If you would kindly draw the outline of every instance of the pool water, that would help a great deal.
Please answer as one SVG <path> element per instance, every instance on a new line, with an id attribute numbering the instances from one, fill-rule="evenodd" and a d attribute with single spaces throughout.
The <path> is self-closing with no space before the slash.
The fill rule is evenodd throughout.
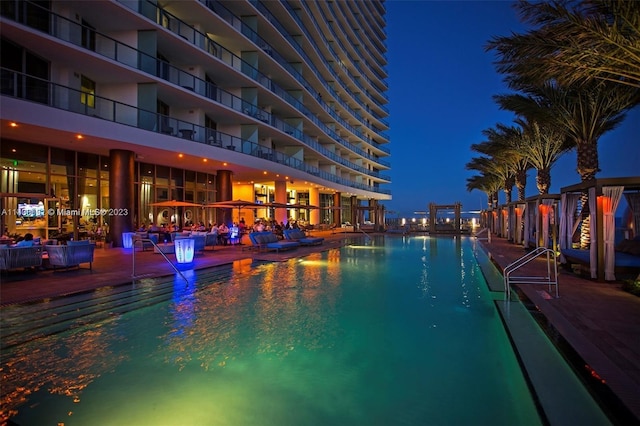
<path id="1" fill-rule="evenodd" d="M 390 237 L 363 240 L 361 245 L 352 245 L 280 263 L 241 264 L 190 275 L 188 285 L 180 278 L 145 280 L 130 286 L 119 286 L 83 295 L 3 308 L 2 404 L 4 416 L 19 425 L 392 425 L 541 425 L 535 403 L 493 300 L 502 297 L 489 291 L 474 255 L 471 240 L 462 238 Z"/>

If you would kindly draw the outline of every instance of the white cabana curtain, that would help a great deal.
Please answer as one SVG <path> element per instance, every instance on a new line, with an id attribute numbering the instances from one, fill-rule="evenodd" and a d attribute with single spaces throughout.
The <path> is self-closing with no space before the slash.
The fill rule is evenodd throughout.
<path id="1" fill-rule="evenodd" d="M 615 280 L 615 214 L 624 190 L 624 186 L 616 186 L 614 187 L 603 187 L 603 229 L 604 245 L 605 267 L 605 280 L 611 281 Z"/>
<path id="2" fill-rule="evenodd" d="M 525 207 L 524 216 L 524 229 L 523 244 L 526 249 L 527 247 L 528 249 L 529 245 L 530 223 L 530 219 L 528 211 L 529 210 L 528 205 L 526 209 Z"/>
<path id="3" fill-rule="evenodd" d="M 590 271 L 592 279 L 597 279 L 598 253 L 597 252 L 597 228 L 596 224 L 597 212 L 597 206 L 596 187 L 591 187 L 588 192 L 588 199 L 590 222 Z"/>
<path id="4" fill-rule="evenodd" d="M 567 224 L 568 209 L 567 202 L 567 194 L 563 193 L 561 196 L 561 204 L 560 225 L 559 236 L 560 240 L 559 244 L 561 253 L 560 256 L 560 263 L 567 263 L 562 252 L 563 249 L 569 248 L 567 241 L 567 233 L 568 235 Z"/>
<path id="5" fill-rule="evenodd" d="M 625 197 L 633 215 L 634 225 L 634 237 L 638 237 L 640 234 L 640 193 L 626 193 Z"/>
<path id="6" fill-rule="evenodd" d="M 508 228 L 508 239 L 514 242 L 515 242 L 515 238 L 516 218 L 515 205 L 510 205 L 509 207 Z"/>
<path id="7" fill-rule="evenodd" d="M 549 229 L 550 215 L 554 201 L 553 199 L 542 199 L 542 205 L 546 207 L 543 209 L 542 218 L 542 247 L 549 248 Z"/>
<path id="8" fill-rule="evenodd" d="M 561 251 L 564 249 L 568 249 L 572 248 L 572 239 L 575 231 L 574 226 L 574 217 L 580 195 L 573 193 L 565 193 L 561 195 L 561 206 L 560 229 L 560 241 L 559 243 Z M 561 253 L 560 258 L 561 263 L 565 263 L 567 261 Z"/>
<path id="9" fill-rule="evenodd" d="M 526 204 L 524 203 L 517 204 L 515 224 L 515 244 L 521 244 L 523 239 L 523 235 L 522 231 L 523 227 L 523 216 L 526 212 Z"/>

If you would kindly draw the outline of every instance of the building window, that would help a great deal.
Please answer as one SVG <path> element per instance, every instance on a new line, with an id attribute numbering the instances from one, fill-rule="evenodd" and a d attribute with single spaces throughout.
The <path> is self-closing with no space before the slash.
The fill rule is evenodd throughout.
<path id="1" fill-rule="evenodd" d="M 91 108 L 95 108 L 95 89 L 96 85 L 95 82 L 83 75 L 81 78 L 81 103 Z"/>

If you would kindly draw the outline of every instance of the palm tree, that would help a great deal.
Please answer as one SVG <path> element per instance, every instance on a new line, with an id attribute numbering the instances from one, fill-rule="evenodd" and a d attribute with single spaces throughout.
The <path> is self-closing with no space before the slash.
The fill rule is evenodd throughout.
<path id="1" fill-rule="evenodd" d="M 526 157 L 528 163 L 537 170 L 536 180 L 536 184 L 539 194 L 548 194 L 551 186 L 551 169 L 555 163 L 559 158 L 573 147 L 568 138 L 564 137 L 563 133 L 552 126 L 548 124 L 541 124 L 536 121 L 529 121 L 519 117 L 516 121 L 523 129 L 523 136 L 518 147 L 518 151 Z"/>
<path id="2" fill-rule="evenodd" d="M 587 83 L 576 86 L 565 87 L 553 82 L 548 82 L 539 87 L 531 85 L 525 88 L 526 94 L 498 95 L 494 97 L 501 108 L 512 111 L 519 115 L 547 124 L 561 131 L 577 149 L 577 170 L 583 183 L 594 179 L 599 170 L 598 151 L 598 140 L 605 133 L 617 127 L 624 119 L 627 111 L 640 102 L 640 89 L 631 90 L 629 87 L 609 82 L 592 80 Z M 588 216 L 583 221 L 581 243 L 585 249 L 588 242 Z M 582 205 L 586 206 L 586 194 L 583 194 Z"/>
<path id="3" fill-rule="evenodd" d="M 475 175 L 467 179 L 467 191 L 471 192 L 476 189 L 482 191 L 487 195 L 488 209 L 491 210 L 497 206 L 498 198 L 498 192 L 502 185 L 502 179 L 494 174 L 488 173 L 482 173 L 479 175 Z M 492 221 L 488 221 L 488 218 L 485 217 L 485 221 L 482 226 L 492 229 Z"/>
<path id="4" fill-rule="evenodd" d="M 502 185 L 500 178 L 494 175 L 488 174 L 479 174 L 471 177 L 467 179 L 467 191 L 470 192 L 474 190 L 479 190 L 483 192 L 487 195 L 487 201 L 489 209 L 495 207 L 494 201 L 497 203 L 497 193 Z"/>
<path id="5" fill-rule="evenodd" d="M 466 165 L 467 170 L 473 170 L 478 171 L 484 174 L 496 176 L 500 180 L 503 192 L 505 193 L 506 203 L 511 202 L 511 191 L 514 184 L 514 178 L 510 167 L 499 158 L 493 157 L 482 156 L 473 158 Z"/>
<path id="6" fill-rule="evenodd" d="M 513 176 L 513 181 L 518 191 L 518 200 L 524 200 L 527 180 L 527 170 L 531 167 L 519 147 L 522 144 L 523 136 L 521 129 L 514 126 L 508 126 L 498 122 L 495 127 L 483 130 L 482 133 L 487 137 L 487 141 L 477 144 L 472 144 L 471 149 L 497 159 L 508 167 Z"/>
<path id="7" fill-rule="evenodd" d="M 520 1 L 516 6 L 524 23 L 530 24 L 535 28 L 525 33 L 492 38 L 485 49 L 498 51 L 499 58 L 496 63 L 498 71 L 508 76 L 507 80 L 512 88 L 519 86 L 522 82 L 544 82 L 551 78 L 556 79 L 563 84 L 583 83 L 594 79 L 640 88 L 640 2 L 625 0 L 600 0 L 560 1 L 556 0 L 539 2 Z"/>

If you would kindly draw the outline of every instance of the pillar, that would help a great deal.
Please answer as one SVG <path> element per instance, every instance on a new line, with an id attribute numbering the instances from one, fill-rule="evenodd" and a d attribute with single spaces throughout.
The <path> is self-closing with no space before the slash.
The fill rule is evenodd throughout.
<path id="1" fill-rule="evenodd" d="M 309 205 L 320 207 L 320 194 L 318 188 L 309 188 Z M 320 222 L 320 209 L 314 209 L 310 211 L 310 218 L 309 223 L 313 225 L 318 225 Z"/>
<path id="2" fill-rule="evenodd" d="M 135 203 L 134 183 L 135 175 L 135 153 L 131 151 L 114 149 L 110 151 L 109 192 L 109 207 L 115 211 L 125 213 L 121 215 L 114 215 L 105 218 L 109 225 L 109 231 L 114 247 L 122 247 L 122 233 L 127 232 L 132 232 L 134 228 L 133 223 L 133 218 Z"/>
<path id="3" fill-rule="evenodd" d="M 275 202 L 287 204 L 287 182 L 284 180 L 278 180 L 274 182 L 275 187 L 274 190 Z M 275 219 L 278 223 L 282 223 L 287 221 L 288 217 L 287 218 L 288 213 L 286 208 L 275 208 Z"/>
<path id="4" fill-rule="evenodd" d="M 233 200 L 233 190 L 232 179 L 233 173 L 229 170 L 217 170 L 216 187 L 216 201 L 229 201 Z M 225 222 L 229 227 L 233 221 L 232 213 L 232 209 L 217 209 L 217 216 L 216 214 L 217 223 Z"/>
<path id="5" fill-rule="evenodd" d="M 355 226 L 360 223 L 362 222 L 359 217 L 360 211 L 358 208 L 359 207 L 359 203 L 357 197 L 358 196 L 351 196 L 350 198 L 351 210 L 351 215 L 350 222 Z"/>
<path id="6" fill-rule="evenodd" d="M 341 225 L 342 222 L 341 217 L 341 193 L 336 191 L 333 195 L 333 204 L 334 208 L 333 213 L 333 223 L 337 225 Z"/>

